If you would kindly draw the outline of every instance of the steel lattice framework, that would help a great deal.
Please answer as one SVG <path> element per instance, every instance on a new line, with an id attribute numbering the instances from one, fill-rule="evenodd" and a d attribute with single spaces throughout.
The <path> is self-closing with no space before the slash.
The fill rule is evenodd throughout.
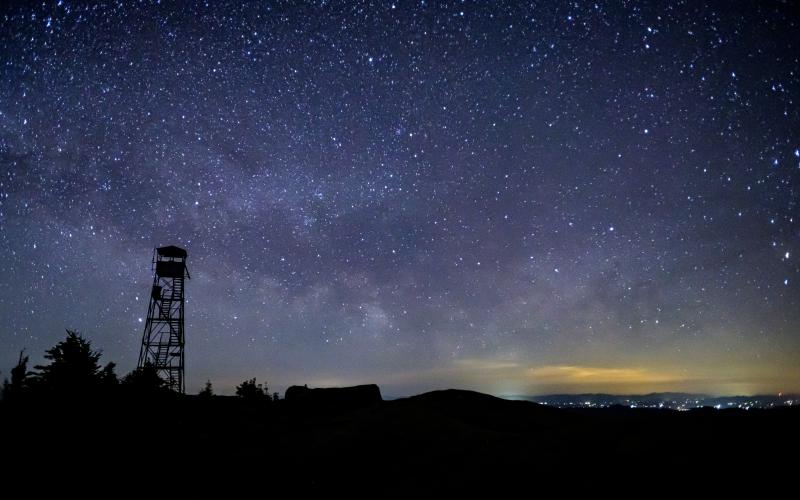
<path id="1" fill-rule="evenodd" d="M 170 389 L 183 394 L 185 390 L 184 373 L 185 364 L 184 349 L 185 344 L 184 329 L 184 280 L 190 278 L 186 264 L 187 251 L 175 246 L 158 247 L 154 252 L 153 265 L 155 270 L 149 305 L 138 363 L 139 368 L 152 366 Z"/>

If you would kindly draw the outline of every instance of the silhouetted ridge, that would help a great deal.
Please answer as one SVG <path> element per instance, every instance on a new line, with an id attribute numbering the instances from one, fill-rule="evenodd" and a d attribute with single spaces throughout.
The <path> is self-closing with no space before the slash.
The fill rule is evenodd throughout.
<path id="1" fill-rule="evenodd" d="M 387 402 L 402 419 L 409 419 L 408 415 L 418 415 L 421 419 L 420 425 L 425 427 L 429 425 L 421 422 L 435 422 L 444 417 L 447 423 L 443 424 L 445 428 L 452 425 L 467 426 L 473 430 L 493 431 L 498 430 L 508 431 L 512 429 L 528 431 L 533 428 L 549 425 L 555 421 L 570 417 L 560 410 L 533 402 L 508 400 L 473 391 L 450 389 L 434 391 L 402 399 Z"/>
<path id="2" fill-rule="evenodd" d="M 445 403 L 450 404 L 454 403 L 463 404 L 502 404 L 507 402 L 506 400 L 490 395 L 470 390 L 450 389 L 440 390 L 432 391 L 407 398 L 412 401 L 426 402 Z"/>
<path id="3" fill-rule="evenodd" d="M 408 404 L 449 410 L 486 411 L 496 412 L 501 411 L 534 411 L 542 413 L 551 413 L 555 409 L 531 401 L 509 400 L 470 390 L 448 389 L 429 392 L 396 401 L 404 401 Z"/>

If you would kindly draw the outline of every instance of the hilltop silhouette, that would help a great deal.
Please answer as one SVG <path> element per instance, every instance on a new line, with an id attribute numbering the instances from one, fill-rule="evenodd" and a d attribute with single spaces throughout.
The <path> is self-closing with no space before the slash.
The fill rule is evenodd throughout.
<path id="1" fill-rule="evenodd" d="M 14 457 L 6 472 L 37 470 L 37 474 L 58 474 L 68 464 L 80 463 L 80 469 L 135 481 L 143 464 L 168 464 L 168 470 L 183 474 L 206 470 L 239 485 L 246 474 L 265 474 L 296 492 L 346 490 L 372 492 L 424 491 L 432 487 L 450 489 L 499 488 L 510 481 L 529 486 L 557 478 L 580 477 L 582 481 L 635 476 L 675 480 L 708 470 L 709 464 L 729 471 L 747 469 L 751 475 L 762 469 L 778 475 L 792 466 L 781 458 L 800 444 L 796 426 L 800 412 L 796 406 L 764 410 L 695 410 L 683 412 L 619 407 L 603 409 L 561 409 L 528 401 L 508 400 L 476 392 L 451 389 L 384 401 L 377 385 L 321 389 L 294 385 L 280 400 L 254 379 L 243 381 L 237 396 L 215 396 L 210 381 L 199 395 L 179 395 L 165 389 L 154 372 L 141 368 L 116 381 L 112 365 L 100 366 L 100 352 L 72 331 L 65 341 L 49 352 L 49 363 L 27 371 L 27 357 L 21 354 L 0 406 L 0 428 L 5 430 L 3 449 Z M 174 430 L 166 440 L 165 427 Z"/>

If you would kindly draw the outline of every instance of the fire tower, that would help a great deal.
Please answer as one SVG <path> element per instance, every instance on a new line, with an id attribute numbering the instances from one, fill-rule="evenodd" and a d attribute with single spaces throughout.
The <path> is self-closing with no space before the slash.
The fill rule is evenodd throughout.
<path id="1" fill-rule="evenodd" d="M 138 367 L 152 366 L 170 389 L 182 394 L 185 392 L 184 379 L 185 360 L 184 355 L 184 278 L 190 278 L 186 265 L 187 251 L 175 246 L 158 247 L 154 252 L 153 263 L 155 272 L 150 297 L 149 305 L 138 363 Z"/>

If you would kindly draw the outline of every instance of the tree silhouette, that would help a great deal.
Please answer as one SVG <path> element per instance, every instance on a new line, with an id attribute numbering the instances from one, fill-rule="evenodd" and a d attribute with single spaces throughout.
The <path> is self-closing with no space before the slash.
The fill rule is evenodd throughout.
<path id="1" fill-rule="evenodd" d="M 268 389 L 260 384 L 256 384 L 256 378 L 246 380 L 236 387 L 236 395 L 244 399 L 253 401 L 264 400 L 269 400 Z"/>
<path id="2" fill-rule="evenodd" d="M 37 388 L 47 394 L 68 395 L 75 396 L 93 393 L 109 384 L 117 378 L 114 372 L 114 364 L 111 363 L 101 370 L 99 363 L 101 351 L 96 351 L 91 348 L 91 342 L 83 338 L 78 332 L 67 329 L 67 338 L 45 352 L 45 359 L 49 360 L 50 364 L 34 366 L 38 371 L 35 375 L 34 380 Z"/>
<path id="3" fill-rule="evenodd" d="M 102 370 L 99 375 L 99 379 L 101 387 L 104 391 L 112 391 L 118 386 L 119 382 L 118 378 L 115 372 L 116 364 L 110 361 Z"/>
<path id="4" fill-rule="evenodd" d="M 213 395 L 213 389 L 212 384 L 209 379 L 205 385 L 203 389 L 202 388 L 198 394 L 201 398 L 207 399 L 210 399 Z"/>
<path id="5" fill-rule="evenodd" d="M 19 399 L 29 387 L 30 378 L 33 373 L 27 370 L 27 365 L 30 357 L 24 355 L 24 349 L 19 353 L 19 359 L 17 363 L 11 370 L 11 381 L 4 380 L 2 395 L 3 400 L 8 401 Z"/>

